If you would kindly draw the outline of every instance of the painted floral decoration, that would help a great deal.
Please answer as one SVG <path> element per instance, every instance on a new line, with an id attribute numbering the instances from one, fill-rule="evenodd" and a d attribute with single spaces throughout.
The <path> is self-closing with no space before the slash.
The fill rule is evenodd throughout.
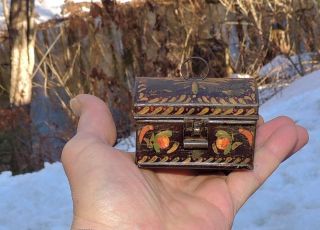
<path id="1" fill-rule="evenodd" d="M 168 154 L 175 152 L 178 148 L 180 143 L 176 142 L 173 142 L 172 146 L 170 148 L 170 138 L 172 135 L 172 131 L 170 130 L 166 130 L 160 131 L 155 134 L 155 132 L 151 132 L 151 136 L 149 138 L 145 137 L 148 132 L 154 130 L 154 126 L 152 125 L 147 125 L 143 127 L 139 133 L 139 144 L 141 144 L 143 140 L 144 141 L 149 149 L 154 149 L 156 153 L 160 153 L 161 150 L 169 149 L 167 151 Z"/>
<path id="2" fill-rule="evenodd" d="M 229 154 L 232 150 L 234 150 L 244 143 L 240 142 L 235 142 L 234 139 L 234 135 L 232 132 L 231 134 L 223 130 L 218 130 L 215 135 L 216 139 L 215 143 L 212 144 L 212 148 L 215 153 L 218 154 L 222 153 L 225 155 Z M 254 145 L 253 144 L 253 139 L 254 135 L 253 135 L 252 131 L 243 128 L 239 128 L 238 132 L 246 138 L 250 146 Z"/>
<path id="3" fill-rule="evenodd" d="M 212 144 L 212 148 L 215 153 L 218 154 L 222 153 L 225 155 L 229 154 L 232 151 L 230 150 L 234 150 L 243 144 L 240 142 L 234 142 L 234 139 L 233 134 L 229 134 L 229 133 L 223 130 L 218 130 L 215 135 L 216 137 L 216 142 Z"/>

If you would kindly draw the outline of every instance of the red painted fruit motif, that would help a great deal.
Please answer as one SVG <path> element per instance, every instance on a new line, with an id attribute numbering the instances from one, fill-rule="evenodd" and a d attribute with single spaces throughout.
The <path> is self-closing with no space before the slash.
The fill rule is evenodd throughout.
<path id="1" fill-rule="evenodd" d="M 159 146 L 160 149 L 165 149 L 169 147 L 170 141 L 169 137 L 167 136 L 160 136 L 156 138 L 156 141 Z"/>
<path id="2" fill-rule="evenodd" d="M 216 139 L 216 143 L 217 149 L 221 150 L 225 150 L 231 143 L 229 138 L 225 137 L 219 137 Z"/>

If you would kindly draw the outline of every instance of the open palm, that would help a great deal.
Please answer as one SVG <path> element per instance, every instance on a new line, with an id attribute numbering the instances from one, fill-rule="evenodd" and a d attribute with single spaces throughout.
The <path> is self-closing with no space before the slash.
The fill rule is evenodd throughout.
<path id="1" fill-rule="evenodd" d="M 77 133 L 66 145 L 62 154 L 62 161 L 70 183 L 74 207 L 73 229 L 230 229 L 237 211 L 245 202 L 262 184 L 280 164 L 284 160 L 307 143 L 308 135 L 305 129 L 297 125 L 290 119 L 286 117 L 280 117 L 264 124 L 261 118 L 258 124 L 254 165 L 254 171 L 235 171 L 227 175 L 206 171 L 188 170 L 171 170 L 167 169 L 149 170 L 140 169 L 134 164 L 134 154 L 123 152 L 112 147 L 116 138 L 116 129 L 109 110 L 102 101 L 95 97 L 88 95 L 81 95 L 72 100 L 71 105 L 75 113 L 80 116 Z"/>

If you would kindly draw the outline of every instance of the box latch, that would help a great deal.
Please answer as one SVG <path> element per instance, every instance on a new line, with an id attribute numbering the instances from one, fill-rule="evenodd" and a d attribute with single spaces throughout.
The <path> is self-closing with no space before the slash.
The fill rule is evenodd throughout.
<path id="1" fill-rule="evenodd" d="M 208 147 L 208 134 L 207 121 L 202 119 L 201 120 L 189 119 L 185 119 L 184 122 L 184 137 L 183 141 L 184 149 L 207 149 Z"/>

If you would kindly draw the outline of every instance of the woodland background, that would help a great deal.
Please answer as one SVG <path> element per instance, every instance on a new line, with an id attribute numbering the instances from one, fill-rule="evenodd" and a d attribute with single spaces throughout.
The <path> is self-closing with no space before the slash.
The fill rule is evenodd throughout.
<path id="1" fill-rule="evenodd" d="M 186 57 L 201 56 L 210 63 L 210 77 L 244 77 L 248 75 L 255 77 L 258 81 L 262 102 L 294 80 L 319 68 L 320 32 L 319 1 L 311 0 L 260 0 L 256 1 L 234 0 L 162 0 L 132 1 L 123 5 L 111 0 L 90 2 L 66 1 L 62 9 L 62 16 L 42 23 L 37 23 L 34 8 L 35 0 L 11 0 L 10 5 L 7 1 L 2 0 L 3 12 L 7 22 L 2 28 L 0 36 L 0 171 L 10 170 L 15 174 L 39 170 L 44 166 L 44 162 L 54 162 L 60 159 L 61 149 L 74 132 L 76 120 L 72 115 L 68 103 L 69 99 L 80 93 L 90 93 L 102 98 L 110 107 L 118 128 L 118 137 L 123 138 L 128 136 L 135 126 L 131 114 L 131 94 L 136 76 L 179 77 L 178 68 Z"/>

